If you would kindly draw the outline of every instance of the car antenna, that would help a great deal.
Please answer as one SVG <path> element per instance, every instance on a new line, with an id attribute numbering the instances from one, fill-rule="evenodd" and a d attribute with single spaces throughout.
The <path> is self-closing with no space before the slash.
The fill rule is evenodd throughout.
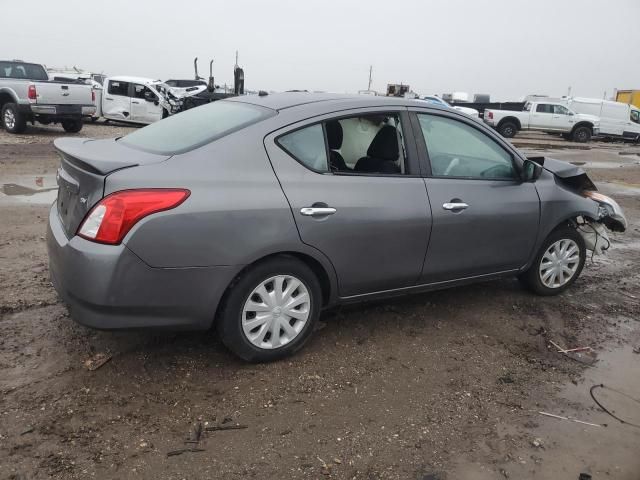
<path id="1" fill-rule="evenodd" d="M 212 68 L 214 60 L 212 59 L 211 58 L 210 65 L 210 71 L 209 80 L 207 88 L 209 92 L 214 92 L 215 88 L 214 77 L 213 78 Z"/>

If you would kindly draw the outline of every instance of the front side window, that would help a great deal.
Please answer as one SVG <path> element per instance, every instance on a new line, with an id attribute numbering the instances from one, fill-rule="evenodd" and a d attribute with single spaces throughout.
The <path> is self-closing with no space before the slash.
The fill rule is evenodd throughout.
<path id="1" fill-rule="evenodd" d="M 561 105 L 554 105 L 554 113 L 556 114 L 565 115 L 569 115 L 569 110 L 565 107 Z"/>
<path id="2" fill-rule="evenodd" d="M 546 104 L 538 104 L 536 108 L 536 112 L 539 113 L 553 113 L 554 109 L 554 105 Z"/>
<path id="3" fill-rule="evenodd" d="M 110 81 L 108 87 L 108 93 L 112 95 L 123 96 L 129 96 L 128 92 L 129 86 L 129 82 L 114 81 Z"/>
<path id="4" fill-rule="evenodd" d="M 426 114 L 418 114 L 419 123 L 426 143 L 433 176 L 438 177 L 449 177 L 487 179 L 515 179 L 516 175 L 511 155 L 496 142 L 483 132 L 462 122 L 444 117 Z"/>

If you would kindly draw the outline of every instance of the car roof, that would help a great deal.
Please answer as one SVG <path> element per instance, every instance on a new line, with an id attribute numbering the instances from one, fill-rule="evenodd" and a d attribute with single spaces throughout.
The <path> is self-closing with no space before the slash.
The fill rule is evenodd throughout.
<path id="1" fill-rule="evenodd" d="M 159 80 L 149 78 L 132 76 L 112 76 L 108 77 L 108 81 L 117 81 L 134 83 L 145 84 L 149 84 L 158 82 Z"/>
<path id="2" fill-rule="evenodd" d="M 425 102 L 417 100 L 394 97 L 349 94 L 319 93 L 297 92 L 285 92 L 262 95 L 256 94 L 239 96 L 226 99 L 225 101 L 234 101 L 248 103 L 273 109 L 278 111 L 290 108 L 309 104 L 328 103 L 342 104 L 346 103 L 351 104 L 355 107 L 398 106 L 425 106 Z"/>

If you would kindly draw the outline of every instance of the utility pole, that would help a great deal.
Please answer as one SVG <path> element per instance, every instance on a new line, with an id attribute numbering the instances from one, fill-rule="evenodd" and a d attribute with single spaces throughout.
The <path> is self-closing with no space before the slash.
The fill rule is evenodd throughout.
<path id="1" fill-rule="evenodd" d="M 369 74 L 368 87 L 367 91 L 371 91 L 372 77 L 372 66 L 370 66 Z"/>

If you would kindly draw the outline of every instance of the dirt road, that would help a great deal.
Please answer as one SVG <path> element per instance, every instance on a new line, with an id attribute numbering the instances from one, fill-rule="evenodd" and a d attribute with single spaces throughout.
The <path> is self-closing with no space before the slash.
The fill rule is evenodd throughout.
<path id="1" fill-rule="evenodd" d="M 43 127 L 20 136 L 0 135 L 0 282 L 0 479 L 98 479 L 321 478 L 358 479 L 577 479 L 582 471 L 598 479 L 637 480 L 640 475 L 640 429 L 621 424 L 598 409 L 589 395 L 590 386 L 601 383 L 640 399 L 640 355 L 633 353 L 640 340 L 640 149 L 626 145 L 593 143 L 585 151 L 561 141 L 546 146 L 544 136 L 518 137 L 513 141 L 526 150 L 584 164 L 601 189 L 619 200 L 631 223 L 628 233 L 614 235 L 609 257 L 590 260 L 576 286 L 558 298 L 538 298 L 524 291 L 515 280 L 504 280 L 325 312 L 318 332 L 303 351 L 291 359 L 268 365 L 247 365 L 226 352 L 213 333 L 97 332 L 73 324 L 49 283 L 44 238 L 48 204 L 55 196 L 55 171 L 58 160 L 50 145 L 60 129 Z M 640 405 L 608 389 L 600 389 L 599 398 L 631 422 L 640 423 Z M 599 360 L 590 368 L 549 348 L 549 339 L 566 347 L 594 346 Z M 89 124 L 80 135 L 98 137 L 123 135 L 128 128 Z M 83 362 L 98 353 L 110 354 L 111 360 L 96 371 L 88 371 Z M 608 427 L 594 426 L 539 415 L 540 410 Z M 207 431 L 207 427 L 240 425 L 247 428 Z M 197 444 L 194 430 L 199 421 L 204 429 Z M 194 450 L 171 456 L 167 453 L 187 448 Z"/>

